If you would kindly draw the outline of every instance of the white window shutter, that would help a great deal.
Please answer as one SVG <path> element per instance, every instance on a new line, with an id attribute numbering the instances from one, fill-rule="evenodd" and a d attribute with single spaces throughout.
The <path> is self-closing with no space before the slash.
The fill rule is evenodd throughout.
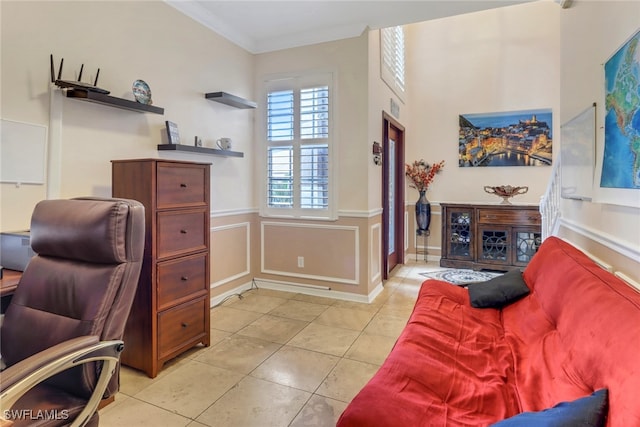
<path id="1" fill-rule="evenodd" d="M 404 29 L 401 25 L 396 27 L 384 28 L 380 30 L 381 38 L 380 46 L 381 48 L 381 77 L 396 94 L 399 98 L 404 100 L 405 88 L 405 46 Z"/>
<path id="2" fill-rule="evenodd" d="M 332 219 L 336 210 L 332 203 L 332 172 L 331 97 L 330 85 L 321 81 L 331 81 L 330 76 L 306 76 L 274 81 L 272 87 L 267 81 L 266 154 L 266 208 L 263 212 L 267 215 Z"/>

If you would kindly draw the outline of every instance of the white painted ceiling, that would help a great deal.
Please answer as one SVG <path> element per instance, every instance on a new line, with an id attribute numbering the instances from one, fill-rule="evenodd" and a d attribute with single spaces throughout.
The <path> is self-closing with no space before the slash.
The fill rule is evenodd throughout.
<path id="1" fill-rule="evenodd" d="M 241 47 L 252 53 L 260 53 L 359 36 L 367 29 L 375 29 L 418 22 L 532 1 L 534 0 L 495 0 L 491 1 L 477 0 L 354 0 L 288 0 L 283 1 L 263 0 L 165 0 L 168 4 Z"/>

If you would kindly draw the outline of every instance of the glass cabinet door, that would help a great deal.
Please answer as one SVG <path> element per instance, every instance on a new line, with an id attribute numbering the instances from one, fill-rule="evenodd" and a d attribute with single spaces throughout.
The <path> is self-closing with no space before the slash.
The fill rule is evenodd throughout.
<path id="1" fill-rule="evenodd" d="M 540 246 L 542 241 L 540 232 L 523 229 L 514 229 L 515 253 L 514 264 L 525 266 L 527 265 Z"/>
<path id="2" fill-rule="evenodd" d="M 479 236 L 478 261 L 489 263 L 503 264 L 510 264 L 511 257 L 510 244 L 510 229 L 506 228 L 494 227 L 489 226 L 485 227 L 479 227 Z"/>
<path id="3" fill-rule="evenodd" d="M 447 224 L 448 248 L 448 252 L 447 256 L 451 258 L 462 259 L 473 259 L 472 210 L 462 209 L 452 209 L 448 211 Z"/>

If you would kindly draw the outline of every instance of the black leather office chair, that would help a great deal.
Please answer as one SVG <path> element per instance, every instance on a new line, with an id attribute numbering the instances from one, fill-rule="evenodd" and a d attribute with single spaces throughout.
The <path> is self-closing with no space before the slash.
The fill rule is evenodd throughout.
<path id="1" fill-rule="evenodd" d="M 36 204 L 31 221 L 31 246 L 36 254 L 28 264 L 4 317 L 0 330 L 0 352 L 7 367 L 0 374 L 0 425 L 4 422 L 15 426 L 98 425 L 97 407 L 101 400 L 114 394 L 119 388 L 118 362 L 123 346 L 122 337 L 137 286 L 144 251 L 144 206 L 135 200 L 82 198 L 67 200 L 47 200 Z"/>

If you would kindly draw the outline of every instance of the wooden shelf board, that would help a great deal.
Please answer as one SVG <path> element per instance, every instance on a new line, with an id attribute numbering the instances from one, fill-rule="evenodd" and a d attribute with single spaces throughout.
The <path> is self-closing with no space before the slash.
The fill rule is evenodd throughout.
<path id="1" fill-rule="evenodd" d="M 205 94 L 205 98 L 210 100 L 232 106 L 238 108 L 246 109 L 253 108 L 257 108 L 257 103 L 225 92 L 213 92 Z"/>
<path id="2" fill-rule="evenodd" d="M 164 108 L 151 105 L 143 104 L 133 101 L 121 98 L 111 96 L 100 93 L 78 89 L 68 89 L 66 92 L 66 97 L 89 102 L 96 103 L 127 110 L 139 112 L 145 112 L 163 115 L 164 113 Z"/>
<path id="3" fill-rule="evenodd" d="M 179 151 L 196 153 L 203 154 L 220 156 L 227 157 L 244 157 L 244 153 L 228 150 L 223 150 L 204 147 L 191 146 L 187 145 L 177 144 L 159 144 L 157 147 L 159 151 Z"/>

